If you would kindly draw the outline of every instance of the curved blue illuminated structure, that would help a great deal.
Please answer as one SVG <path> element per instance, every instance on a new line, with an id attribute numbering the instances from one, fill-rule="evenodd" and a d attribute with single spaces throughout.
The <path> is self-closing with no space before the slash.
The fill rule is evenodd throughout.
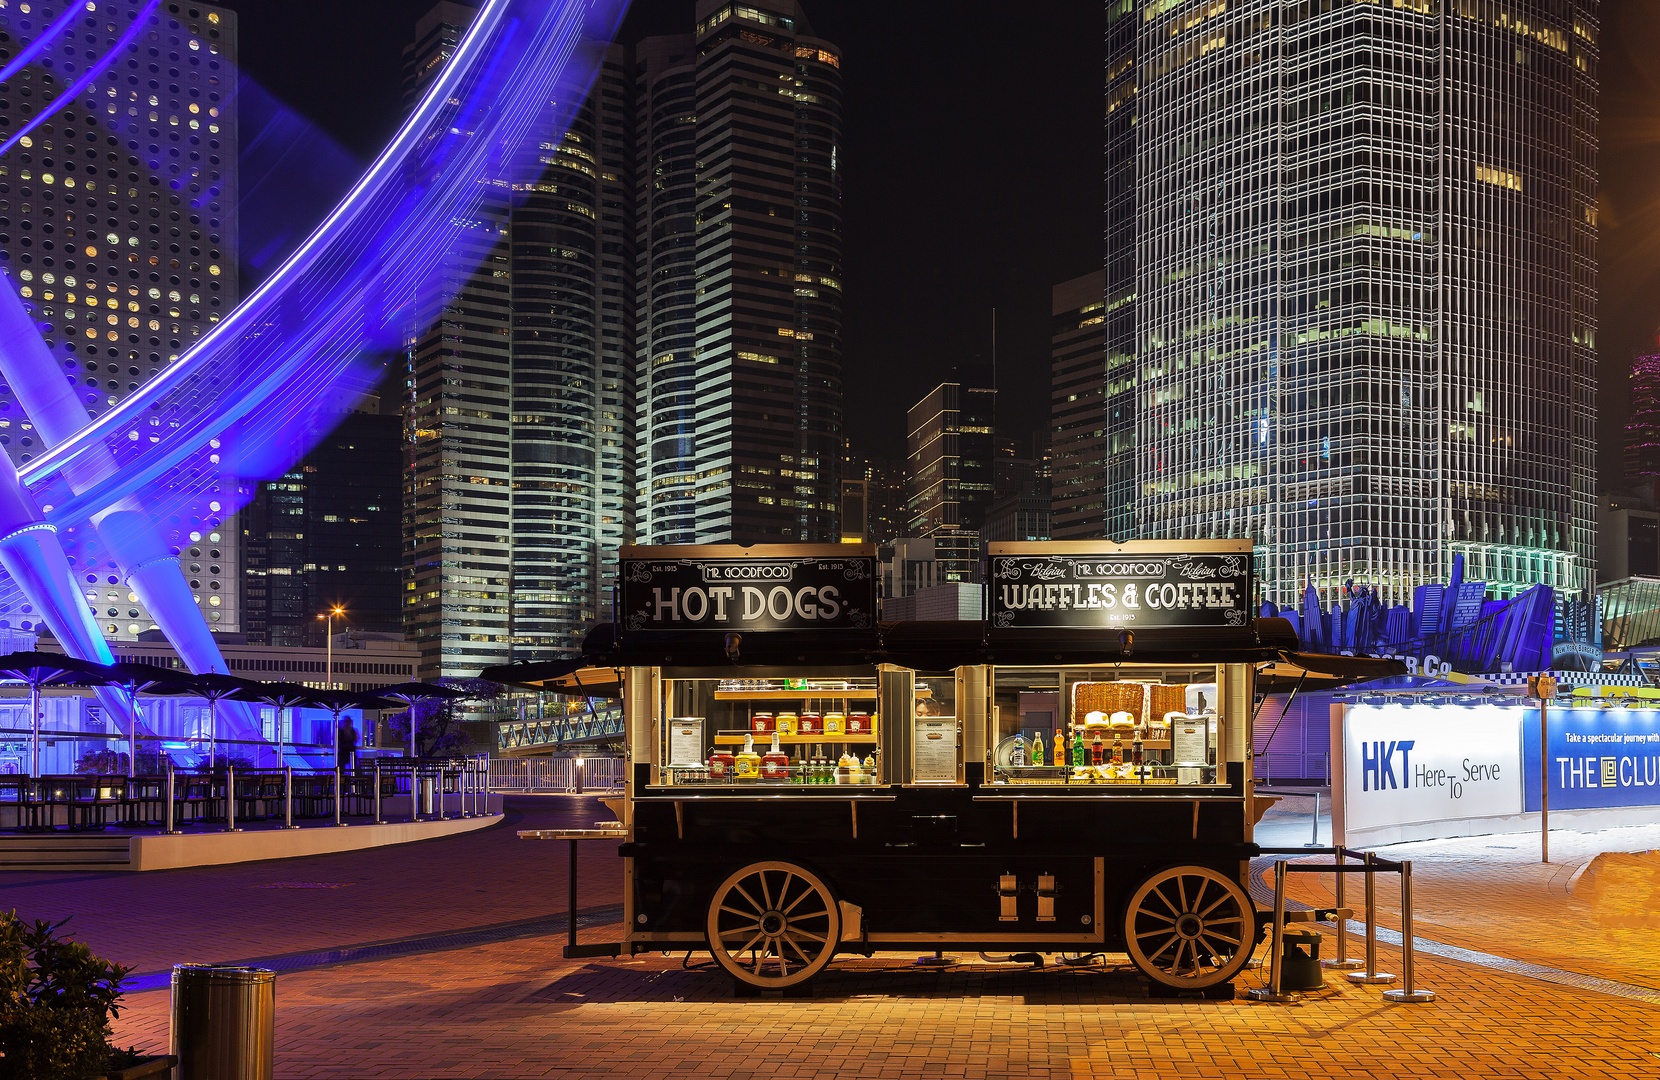
<path id="1" fill-rule="evenodd" d="M 512 174 L 526 139 L 556 140 L 580 106 L 623 9 L 623 0 L 487 0 L 450 59 L 394 138 L 335 209 L 265 282 L 164 370 L 96 419 L 90 418 L 47 349 L 30 310 L 9 285 L 0 291 L 0 370 L 49 449 L 16 470 L 0 465 L 0 564 L 70 653 L 106 663 L 110 656 L 57 540 L 56 528 L 88 526 L 193 672 L 225 671 L 225 665 L 157 521 L 198 517 L 210 506 L 215 524 L 236 511 L 252 489 L 247 480 L 274 477 L 306 453 L 379 380 L 383 359 L 420 331 L 444 298 L 435 286 L 437 253 L 451 253 L 489 195 L 495 203 L 530 179 Z M 12 135 L 3 152 L 98 78 L 152 19 L 158 0 L 146 0 L 110 51 L 92 61 L 64 93 Z M 77 17 L 99 9 L 101 0 L 75 0 L 0 70 L 1 82 L 67 40 Z"/>

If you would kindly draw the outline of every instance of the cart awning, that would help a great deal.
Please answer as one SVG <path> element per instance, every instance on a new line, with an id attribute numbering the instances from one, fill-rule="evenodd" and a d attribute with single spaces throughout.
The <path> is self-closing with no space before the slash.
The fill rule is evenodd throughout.
<path id="1" fill-rule="evenodd" d="M 1256 688 L 1258 693 L 1289 693 L 1300 685 L 1304 693 L 1333 689 L 1356 682 L 1406 675 L 1406 665 L 1398 660 L 1283 651 L 1278 660 L 1257 671 Z"/>
<path id="2" fill-rule="evenodd" d="M 622 697 L 620 672 L 611 666 L 592 666 L 586 658 L 502 665 L 484 669 L 479 677 L 494 682 L 552 692 L 593 697 L 618 698 Z"/>

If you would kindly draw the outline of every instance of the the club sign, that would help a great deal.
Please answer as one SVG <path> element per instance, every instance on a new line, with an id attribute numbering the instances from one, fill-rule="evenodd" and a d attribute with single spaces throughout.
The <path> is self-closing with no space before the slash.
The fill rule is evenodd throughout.
<path id="1" fill-rule="evenodd" d="M 1248 625 L 1251 596 L 1250 559 L 1245 555 L 1178 554 L 1165 556 L 1128 555 L 1115 557 L 1029 554 L 992 556 L 990 569 L 989 616 L 992 629 L 1118 627 L 1243 627 Z"/>
<path id="2" fill-rule="evenodd" d="M 875 624 L 875 559 L 867 557 L 732 559 L 706 558 L 645 559 L 623 562 L 619 583 L 618 616 L 625 632 L 705 630 L 726 632 L 780 630 L 871 630 Z"/>

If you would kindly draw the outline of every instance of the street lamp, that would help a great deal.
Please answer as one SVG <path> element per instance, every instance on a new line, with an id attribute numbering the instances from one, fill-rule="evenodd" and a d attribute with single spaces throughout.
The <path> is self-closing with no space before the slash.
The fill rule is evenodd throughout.
<path id="1" fill-rule="evenodd" d="M 331 690 L 335 688 L 333 684 L 332 651 L 332 623 L 334 618 L 345 614 L 343 607 L 336 605 L 326 613 L 317 615 L 317 619 L 326 621 L 326 640 L 325 689 Z"/>

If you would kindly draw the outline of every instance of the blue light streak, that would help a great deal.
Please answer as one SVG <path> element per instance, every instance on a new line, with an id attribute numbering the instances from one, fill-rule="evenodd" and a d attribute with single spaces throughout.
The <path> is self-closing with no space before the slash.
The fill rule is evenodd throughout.
<path id="1" fill-rule="evenodd" d="M 0 82 L 5 82 L 15 75 L 31 62 L 67 29 L 80 14 L 97 10 L 95 3 L 87 2 L 83 4 L 71 3 L 59 17 L 50 24 L 27 46 L 0 70 Z"/>
<path id="2" fill-rule="evenodd" d="M 587 91 L 602 54 L 582 32 L 589 6 L 574 0 L 490 0 L 409 119 L 343 201 L 266 282 L 163 372 L 75 435 L 25 464 L 21 470 L 57 523 L 81 522 L 113 506 L 128 492 L 142 489 L 153 513 L 188 512 L 211 487 L 227 516 L 245 496 L 241 477 L 274 475 L 302 455 L 379 379 L 379 364 L 371 357 L 398 349 L 431 307 L 436 253 L 456 250 L 461 221 L 476 214 L 487 192 L 501 197 L 511 190 L 514 150 L 557 101 L 551 121 L 561 133 Z M 64 472 L 99 452 L 114 453 L 121 469 L 88 487 L 64 483 Z M 623 6 L 616 0 L 603 0 L 600 15 L 613 29 Z M 225 440 L 224 462 L 212 441 Z"/>
<path id="3" fill-rule="evenodd" d="M 159 8 L 159 0 L 148 0 L 113 48 L 94 64 L 53 103 L 59 107 L 72 104 L 81 92 L 101 75 L 136 39 L 142 25 Z M 30 120 L 18 128 L 9 139 L 0 145 L 0 156 L 9 151 L 22 139 L 55 114 L 58 108 L 44 108 Z"/>

